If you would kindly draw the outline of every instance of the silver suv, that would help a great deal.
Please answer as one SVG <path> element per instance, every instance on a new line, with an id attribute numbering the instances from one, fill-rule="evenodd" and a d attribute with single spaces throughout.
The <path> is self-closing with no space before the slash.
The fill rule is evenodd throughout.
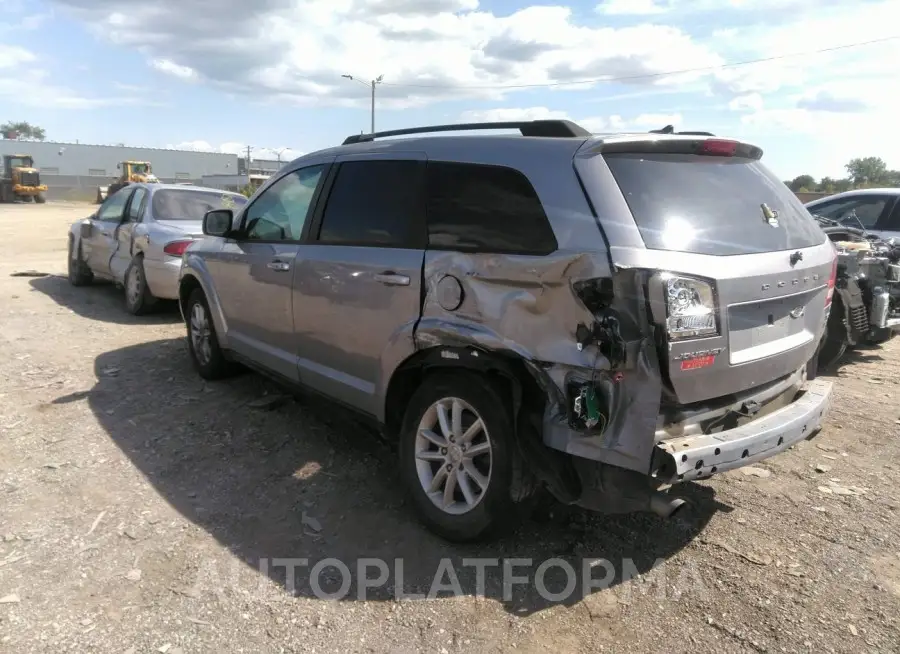
<path id="1" fill-rule="evenodd" d="M 398 445 L 400 474 L 424 523 L 448 540 L 480 538 L 517 515 L 516 506 L 543 486 L 562 502 L 605 512 L 651 511 L 669 517 L 683 504 L 669 487 L 766 459 L 817 433 L 830 400 L 832 383 L 814 378 L 813 362 L 829 311 L 835 280 L 835 249 L 802 204 L 760 161 L 762 150 L 747 143 L 666 129 L 650 133 L 594 135 L 566 120 L 419 128 L 348 137 L 342 146 L 308 154 L 286 165 L 236 215 L 226 208 L 205 214 L 203 238 L 184 253 L 180 282 L 180 302 L 194 365 L 204 379 L 222 378 L 238 363 L 330 398 L 376 423 Z M 437 132 L 512 129 L 520 135 L 432 135 Z"/>

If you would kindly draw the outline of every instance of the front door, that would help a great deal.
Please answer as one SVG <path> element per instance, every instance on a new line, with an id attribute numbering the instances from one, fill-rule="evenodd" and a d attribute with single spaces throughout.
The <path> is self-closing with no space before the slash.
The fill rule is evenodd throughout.
<path id="1" fill-rule="evenodd" d="M 243 211 L 239 237 L 225 241 L 221 251 L 208 257 L 208 264 L 217 282 L 216 289 L 226 322 L 229 348 L 267 369 L 293 381 L 299 381 L 292 309 L 292 282 L 296 258 L 312 206 L 327 166 L 317 165 L 291 171 L 272 184 L 252 201 Z"/>
<path id="2" fill-rule="evenodd" d="M 424 184 L 425 155 L 414 152 L 373 155 L 349 155 L 337 158 L 333 183 L 323 191 L 324 209 L 316 212 L 308 244 L 302 246 L 295 265 L 293 314 L 302 383 L 374 416 L 380 415 L 377 400 L 382 382 L 381 363 L 386 352 L 406 356 L 414 352 L 413 333 L 421 312 L 421 279 L 425 245 Z"/>
<path id="3" fill-rule="evenodd" d="M 111 276 L 110 265 L 110 260 L 117 245 L 116 231 L 123 219 L 127 203 L 133 192 L 133 189 L 125 188 L 108 197 L 99 209 L 95 216 L 90 219 L 92 227 L 90 236 L 82 242 L 82 252 L 92 271 L 102 276 L 107 277 Z"/>
<path id="4" fill-rule="evenodd" d="M 124 276 L 131 262 L 133 254 L 132 249 L 134 229 L 140 223 L 148 195 L 147 189 L 143 187 L 136 187 L 126 207 L 124 219 L 115 231 L 116 239 L 115 250 L 110 262 L 110 270 L 114 279 L 124 282 Z"/>

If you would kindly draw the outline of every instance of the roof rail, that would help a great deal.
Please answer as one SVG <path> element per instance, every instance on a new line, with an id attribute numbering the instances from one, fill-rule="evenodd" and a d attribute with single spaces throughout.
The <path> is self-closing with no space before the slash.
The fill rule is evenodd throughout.
<path id="1" fill-rule="evenodd" d="M 660 129 L 654 130 L 650 130 L 650 133 L 663 134 L 685 135 L 702 136 L 715 136 L 712 133 L 704 131 L 688 131 L 676 132 L 673 125 L 668 125 Z"/>
<path id="2" fill-rule="evenodd" d="M 523 136 L 546 137 L 590 137 L 591 133 L 573 122 L 568 120 L 534 120 L 532 121 L 493 122 L 468 123 L 430 126 L 409 128 L 379 132 L 372 134 L 355 134 L 348 137 L 343 141 L 343 145 L 372 141 L 383 137 L 444 132 L 482 130 L 507 129 L 518 129 Z"/>

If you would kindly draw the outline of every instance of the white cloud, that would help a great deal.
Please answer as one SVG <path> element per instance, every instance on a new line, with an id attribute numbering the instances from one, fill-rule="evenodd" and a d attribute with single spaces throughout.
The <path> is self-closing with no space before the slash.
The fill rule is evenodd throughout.
<path id="1" fill-rule="evenodd" d="M 150 63 L 151 67 L 163 73 L 177 77 L 186 80 L 196 78 L 196 72 L 190 67 L 177 64 L 168 59 L 153 59 Z"/>
<path id="2" fill-rule="evenodd" d="M 483 110 L 473 110 L 462 112 L 461 121 L 466 123 L 495 122 L 505 122 L 552 119 L 569 119 L 567 112 L 539 106 L 527 108 L 498 108 Z"/>
<path id="3" fill-rule="evenodd" d="M 605 0 L 596 6 L 596 12 L 609 15 L 630 15 L 637 16 L 652 15 L 664 13 L 670 10 L 673 3 L 665 0 Z"/>
<path id="4" fill-rule="evenodd" d="M 569 119 L 593 133 L 631 131 L 647 131 L 651 129 L 658 129 L 670 124 L 678 128 L 682 122 L 682 116 L 678 114 L 664 114 L 646 113 L 627 120 L 619 115 L 574 117 L 567 111 L 550 109 L 543 106 L 517 108 L 516 107 L 496 108 L 478 111 L 465 111 L 460 118 L 461 122 L 508 122 L 553 119 Z"/>
<path id="5" fill-rule="evenodd" d="M 22 64 L 34 62 L 37 58 L 33 53 L 21 47 L 8 45 L 0 44 L 0 69 L 13 68 Z"/>
<path id="6" fill-rule="evenodd" d="M 762 109 L 763 105 L 763 97 L 758 93 L 749 93 L 751 94 L 741 95 L 736 97 L 730 101 L 728 107 L 734 111 L 758 111 Z"/>
<path id="7" fill-rule="evenodd" d="M 142 96 L 131 94 L 124 94 L 105 96 L 92 96 L 79 93 L 69 88 L 52 83 L 46 70 L 38 69 L 30 69 L 27 78 L 4 70 L 13 66 L 18 62 L 32 63 L 37 59 L 25 50 L 12 48 L 12 55 L 9 49 L 5 52 L 0 48 L 0 104 L 59 109 L 90 109 L 108 106 L 134 106 L 138 105 L 161 106 L 159 102 L 148 100 Z"/>
<path id="8" fill-rule="evenodd" d="M 361 0 L 264 0 L 254 4 L 238 0 L 222 0 L 220 7 L 198 19 L 195 8 L 181 0 L 140 3 L 123 12 L 119 0 L 53 0 L 104 38 L 146 55 L 156 70 L 262 99 L 309 105 L 354 105 L 368 101 L 368 92 L 360 85 L 340 77 L 347 73 L 367 80 L 384 73 L 385 78 L 377 93 L 381 107 L 409 107 L 452 98 L 501 99 L 510 92 L 490 86 L 571 82 L 595 78 L 652 75 L 672 70 L 721 64 L 721 57 L 677 27 L 642 25 L 618 28 L 581 25 L 568 6 L 529 6 L 504 16 L 479 7 L 475 0 L 383 0 L 374 3 Z M 634 80 L 645 87 L 668 82 L 663 78 Z"/>
<path id="9" fill-rule="evenodd" d="M 204 140 L 195 140 L 165 145 L 166 149 L 234 154 L 242 157 L 246 157 L 247 145 L 237 142 L 226 142 L 216 146 Z M 251 159 L 270 160 L 277 161 L 280 154 L 280 161 L 289 162 L 305 153 L 286 147 L 267 148 L 251 147 Z"/>

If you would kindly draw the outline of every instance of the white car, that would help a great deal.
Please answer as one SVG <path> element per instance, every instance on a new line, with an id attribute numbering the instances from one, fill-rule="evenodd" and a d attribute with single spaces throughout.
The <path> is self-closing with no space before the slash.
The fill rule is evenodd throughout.
<path id="1" fill-rule="evenodd" d="M 74 287 L 89 284 L 95 277 L 110 280 L 126 288 L 126 309 L 135 316 L 145 313 L 159 300 L 178 300 L 180 266 L 183 253 L 196 238 L 202 238 L 202 220 L 207 211 L 224 208 L 237 210 L 246 204 L 247 198 L 237 193 L 196 186 L 134 183 L 126 186 L 107 198 L 94 214 L 71 225 L 68 237 L 68 279 Z"/>

